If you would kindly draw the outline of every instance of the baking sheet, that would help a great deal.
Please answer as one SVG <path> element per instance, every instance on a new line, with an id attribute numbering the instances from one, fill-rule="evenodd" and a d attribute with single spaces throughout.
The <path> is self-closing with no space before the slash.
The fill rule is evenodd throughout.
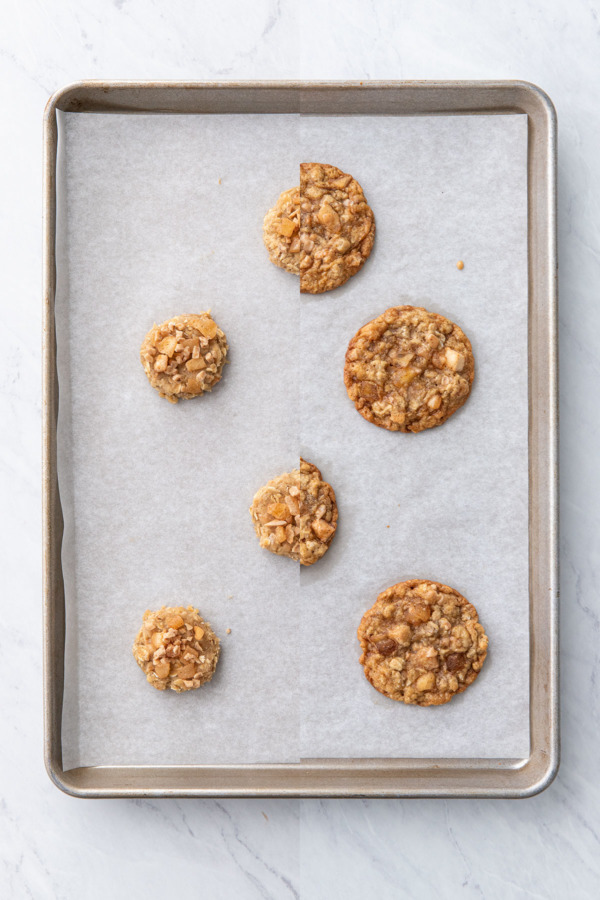
<path id="1" fill-rule="evenodd" d="M 63 766 L 283 762 L 309 757 L 520 757 L 528 755 L 527 324 L 527 116 L 418 117 L 144 116 L 66 114 L 60 131 L 65 189 L 59 196 L 57 327 L 60 392 L 59 479 L 66 524 L 63 552 L 67 616 Z M 365 321 L 398 302 L 421 303 L 456 320 L 473 341 L 477 378 L 468 404 L 443 427 L 418 435 L 390 434 L 363 421 L 347 399 L 341 375 L 346 342 Z M 451 583 L 475 603 L 490 636 L 490 655 L 476 684 L 446 707 L 421 710 L 392 702 L 369 687 L 357 662 L 356 626 L 380 590 L 401 579 L 420 576 Z M 376 215 L 378 231 L 372 259 L 344 288 L 320 297 L 299 296 L 295 279 L 269 265 L 261 240 L 261 219 L 280 191 L 295 183 L 300 159 L 329 161 L 357 176 Z M 258 549 L 247 509 L 254 492 L 266 479 L 297 464 L 298 451 L 319 465 L 338 493 L 341 526 L 327 557 L 307 571 Z M 205 399 L 172 407 L 150 390 L 138 358 L 138 346 L 152 322 L 209 307 L 228 335 L 232 358 L 222 383 Z M 131 657 L 131 643 L 146 607 L 187 602 L 197 604 L 222 638 L 223 654 L 214 680 L 200 691 L 180 696 L 152 691 Z"/>

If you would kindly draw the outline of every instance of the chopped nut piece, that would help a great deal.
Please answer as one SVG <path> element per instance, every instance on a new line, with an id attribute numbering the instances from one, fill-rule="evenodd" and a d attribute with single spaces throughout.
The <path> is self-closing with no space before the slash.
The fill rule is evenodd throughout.
<path id="1" fill-rule="evenodd" d="M 377 399 L 379 396 L 379 390 L 378 385 L 372 382 L 364 381 L 360 383 L 359 388 L 360 396 L 366 399 Z"/>
<path id="2" fill-rule="evenodd" d="M 154 650 L 156 650 L 163 645 L 163 636 L 162 632 L 158 631 L 153 634 L 151 640 L 151 645 Z"/>
<path id="3" fill-rule="evenodd" d="M 177 338 L 174 336 L 169 334 L 161 341 L 157 343 L 157 348 L 162 354 L 166 354 L 167 357 L 171 358 L 174 352 L 177 345 Z"/>
<path id="4" fill-rule="evenodd" d="M 416 690 L 422 692 L 431 691 L 435 687 L 436 681 L 435 675 L 432 673 L 428 673 L 423 675 L 418 678 L 415 686 Z"/>
<path id="5" fill-rule="evenodd" d="M 169 674 L 170 670 L 170 663 L 167 659 L 162 659 L 154 665 L 154 672 L 156 676 L 159 680 L 163 680 L 167 678 Z"/>
<path id="6" fill-rule="evenodd" d="M 451 348 L 447 347 L 445 351 L 446 359 L 448 366 L 455 371 L 460 372 L 463 370 L 465 362 L 465 358 L 463 354 L 459 353 Z"/>
<path id="7" fill-rule="evenodd" d="M 322 226 L 330 231 L 339 232 L 341 226 L 340 223 L 340 219 L 338 215 L 328 203 L 323 203 L 319 209 L 317 215 L 318 220 Z"/>
<path id="8" fill-rule="evenodd" d="M 279 502 L 268 505 L 267 509 L 274 519 L 287 520 L 289 513 L 288 507 L 286 503 Z"/>
<path id="9" fill-rule="evenodd" d="M 192 679 L 196 672 L 196 665 L 192 662 L 188 664 L 179 668 L 175 673 L 177 678 L 184 679 Z"/>
<path id="10" fill-rule="evenodd" d="M 189 359 L 186 363 L 186 368 L 189 372 L 193 372 L 198 371 L 204 369 L 207 365 L 203 357 Z"/>
<path id="11" fill-rule="evenodd" d="M 198 330 L 206 337 L 210 340 L 216 336 L 218 331 L 218 327 L 215 321 L 208 315 L 204 315 L 199 317 L 197 325 Z"/>
<path id="12" fill-rule="evenodd" d="M 408 385 L 416 378 L 419 372 L 411 368 L 405 368 L 403 371 L 394 373 L 392 380 L 393 384 L 397 387 Z M 361 389 L 361 396 L 363 396 Z"/>
<path id="13" fill-rule="evenodd" d="M 333 534 L 336 528 L 322 518 L 315 521 L 311 525 L 312 529 L 321 541 L 326 542 Z"/>
<path id="14" fill-rule="evenodd" d="M 298 224 L 289 219 L 285 217 L 281 219 L 279 226 L 280 232 L 283 236 L 289 237 L 298 229 Z"/>

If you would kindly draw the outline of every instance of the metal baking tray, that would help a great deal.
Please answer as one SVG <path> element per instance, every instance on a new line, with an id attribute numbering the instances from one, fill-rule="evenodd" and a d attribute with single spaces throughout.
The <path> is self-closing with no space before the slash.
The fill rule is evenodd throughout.
<path id="1" fill-rule="evenodd" d="M 44 116 L 44 289 L 43 357 L 43 551 L 45 762 L 52 781 L 67 794 L 83 797 L 188 796 L 403 797 L 529 797 L 549 786 L 559 766 L 558 660 L 557 345 L 556 167 L 556 113 L 550 100 L 537 86 L 517 81 L 240 82 L 216 83 L 86 81 L 67 86 L 50 97 Z M 530 744 L 530 756 L 520 759 L 443 759 L 439 758 L 333 759 L 287 764 L 180 766 L 97 766 L 63 770 L 61 728 L 64 675 L 65 598 L 61 556 L 63 521 L 57 478 L 57 416 L 59 399 L 54 312 L 56 277 L 55 243 L 56 221 L 57 111 L 109 113 L 201 113 L 428 115 L 525 113 L 528 117 L 529 429 Z"/>

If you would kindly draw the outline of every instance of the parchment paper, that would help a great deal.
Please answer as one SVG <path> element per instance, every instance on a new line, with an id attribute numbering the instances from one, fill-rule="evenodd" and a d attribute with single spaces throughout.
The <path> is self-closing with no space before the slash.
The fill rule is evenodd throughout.
<path id="1" fill-rule="evenodd" d="M 523 757 L 529 750 L 527 383 L 527 116 L 418 117 L 171 116 L 70 114 L 62 116 L 60 141 L 57 327 L 60 394 L 59 480 L 65 520 L 64 559 L 67 616 L 63 742 L 64 766 L 280 762 L 327 757 Z M 458 322 L 473 342 L 477 375 L 470 400 L 445 426 L 416 435 L 391 434 L 362 420 L 346 396 L 342 375 L 346 344 L 361 325 L 393 304 L 421 304 Z M 490 638 L 490 653 L 478 682 L 443 708 L 406 707 L 375 692 L 362 674 L 355 628 L 382 588 L 409 577 L 431 578 L 454 586 L 476 605 Z M 377 219 L 375 250 L 361 272 L 341 289 L 316 297 L 299 295 L 297 280 L 269 263 L 262 241 L 262 217 L 281 191 L 296 184 L 300 160 L 329 161 L 358 178 Z M 254 492 L 268 479 L 297 465 L 299 453 L 318 465 L 336 490 L 341 521 L 332 548 L 319 563 L 307 570 L 260 549 L 247 511 Z M 205 398 L 172 406 L 150 389 L 138 357 L 139 345 L 154 321 L 209 308 L 228 336 L 231 361 L 220 384 Z M 185 695 L 153 691 L 131 657 L 131 646 L 146 607 L 194 603 L 222 639 L 222 656 L 212 683 Z"/>

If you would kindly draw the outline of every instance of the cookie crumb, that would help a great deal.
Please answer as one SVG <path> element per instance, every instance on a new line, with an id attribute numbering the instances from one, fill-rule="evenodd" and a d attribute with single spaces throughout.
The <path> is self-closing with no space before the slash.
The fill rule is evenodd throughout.
<path id="1" fill-rule="evenodd" d="M 226 631 L 227 634 L 231 634 L 231 628 L 227 628 Z"/>
<path id="2" fill-rule="evenodd" d="M 221 183 L 221 178 L 218 179 L 218 184 L 221 185 L 222 181 Z"/>
<path id="3" fill-rule="evenodd" d="M 462 270 L 464 269 L 464 262 L 461 260 L 459 260 L 456 264 L 457 269 Z"/>

